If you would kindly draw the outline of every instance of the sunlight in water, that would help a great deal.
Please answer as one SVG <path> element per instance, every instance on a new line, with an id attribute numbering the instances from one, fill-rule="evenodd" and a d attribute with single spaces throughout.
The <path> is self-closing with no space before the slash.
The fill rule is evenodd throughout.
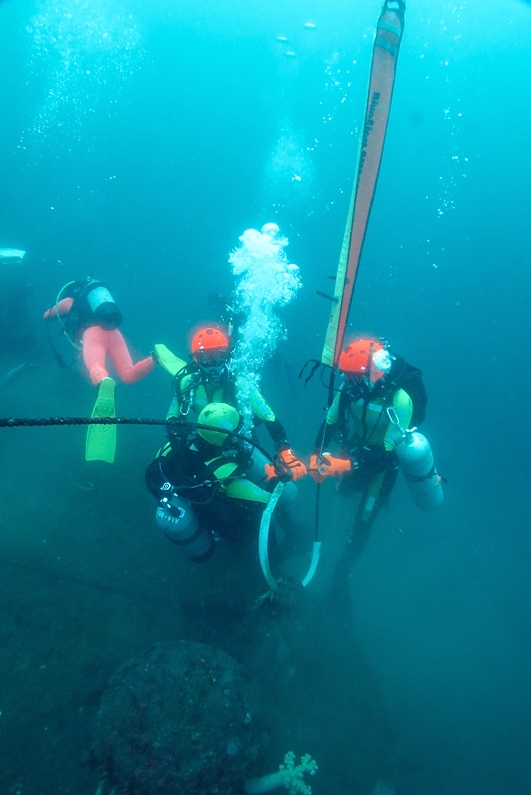
<path id="1" fill-rule="evenodd" d="M 51 137 L 79 140 L 85 118 L 107 104 L 107 113 L 115 105 L 122 85 L 132 73 L 136 62 L 142 53 L 141 38 L 132 15 L 125 11 L 121 0 L 38 0 L 35 12 L 27 28 L 30 39 L 30 70 L 33 80 L 40 83 L 43 97 L 35 110 L 31 124 L 23 135 L 22 146 Z"/>

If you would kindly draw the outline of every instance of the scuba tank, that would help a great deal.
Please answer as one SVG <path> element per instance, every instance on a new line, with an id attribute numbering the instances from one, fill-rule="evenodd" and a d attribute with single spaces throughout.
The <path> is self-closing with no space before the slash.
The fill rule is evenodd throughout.
<path id="1" fill-rule="evenodd" d="M 416 505 L 423 510 L 432 510 L 443 502 L 443 494 L 440 477 L 435 467 L 432 451 L 428 441 L 425 436 L 418 432 L 414 431 L 406 431 L 402 441 L 396 448 L 396 453 L 405 476 Z"/>
<path id="2" fill-rule="evenodd" d="M 156 513 L 156 522 L 168 539 L 179 546 L 186 557 L 196 562 L 200 562 L 209 558 L 215 550 L 215 541 L 212 532 L 208 529 L 200 525 L 197 517 L 189 501 L 181 498 L 167 488 L 169 484 L 165 483 L 162 488 L 169 493 L 160 500 Z"/>
<path id="3" fill-rule="evenodd" d="M 89 277 L 84 287 L 86 300 L 91 311 L 98 325 L 107 330 L 112 330 L 117 328 L 122 324 L 123 317 L 107 287 L 99 281 Z"/>

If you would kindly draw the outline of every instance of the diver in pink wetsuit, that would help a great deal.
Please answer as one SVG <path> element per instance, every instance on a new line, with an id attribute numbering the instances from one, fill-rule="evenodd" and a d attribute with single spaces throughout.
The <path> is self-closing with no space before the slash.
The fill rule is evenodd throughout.
<path id="1" fill-rule="evenodd" d="M 106 366 L 106 356 L 110 358 L 120 379 L 126 384 L 134 384 L 149 374 L 156 366 L 155 360 L 150 356 L 134 364 L 124 338 L 118 329 L 123 318 L 107 287 L 99 281 L 89 277 L 83 282 L 73 282 L 61 291 L 62 295 L 68 290 L 69 294 L 44 313 L 44 319 L 59 318 L 70 341 L 77 346 L 81 343 L 84 362 L 92 382 L 96 386 L 109 376 Z"/>

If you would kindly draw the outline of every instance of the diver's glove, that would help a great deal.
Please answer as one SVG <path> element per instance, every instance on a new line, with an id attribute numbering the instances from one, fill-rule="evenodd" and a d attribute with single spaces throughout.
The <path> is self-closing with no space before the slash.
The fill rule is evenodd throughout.
<path id="1" fill-rule="evenodd" d="M 285 471 L 292 474 L 290 479 L 295 481 L 303 477 L 307 474 L 307 469 L 303 462 L 294 455 L 292 448 L 285 448 L 278 451 L 278 457 L 280 464 L 287 470 Z"/>
<path id="2" fill-rule="evenodd" d="M 285 476 L 285 472 L 280 470 L 280 468 L 277 464 L 273 463 L 267 463 L 264 468 L 265 468 L 265 474 L 266 480 L 271 480 L 275 478 L 281 479 L 287 482 L 287 478 Z"/>
<path id="3" fill-rule="evenodd" d="M 315 453 L 311 455 L 310 464 L 310 475 L 316 483 L 322 483 L 326 477 L 338 477 L 343 475 L 348 472 L 352 471 L 353 467 L 353 461 L 349 458 L 346 459 L 333 456 L 326 452 L 321 455 Z"/>
<path id="4" fill-rule="evenodd" d="M 309 473 L 313 480 L 319 484 L 325 481 L 325 475 L 321 474 L 320 468 L 323 464 L 323 456 L 313 453 L 310 458 Z"/>
<path id="5" fill-rule="evenodd" d="M 274 462 L 265 465 L 265 473 L 267 479 L 277 478 L 283 482 L 295 481 L 307 474 L 307 469 L 303 462 L 298 459 L 290 448 L 285 448 L 278 451 L 276 456 Z"/>

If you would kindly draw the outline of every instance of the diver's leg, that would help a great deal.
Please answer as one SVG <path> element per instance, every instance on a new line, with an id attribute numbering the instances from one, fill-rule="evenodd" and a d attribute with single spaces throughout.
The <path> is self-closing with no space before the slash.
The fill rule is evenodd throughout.
<path id="1" fill-rule="evenodd" d="M 115 381 L 109 377 L 105 365 L 105 359 L 107 348 L 107 332 L 97 325 L 86 330 L 83 335 L 83 355 L 92 383 L 99 388 L 98 393 L 92 414 L 93 418 L 115 417 Z M 95 424 L 89 426 L 87 431 L 85 457 L 87 461 L 94 460 L 101 460 L 113 463 L 115 457 L 116 443 L 116 425 L 110 424 Z"/>
<path id="2" fill-rule="evenodd" d="M 380 471 L 366 483 L 366 472 L 361 477 L 353 480 L 349 487 L 357 491 L 361 483 L 365 483 L 357 510 L 354 523 L 347 535 L 347 543 L 346 548 L 336 563 L 334 569 L 332 583 L 325 600 L 326 606 L 330 614 L 331 620 L 337 623 L 338 629 L 348 635 L 353 626 L 353 608 L 350 581 L 352 565 L 355 559 L 361 554 L 368 540 L 375 516 L 374 512 L 375 498 L 380 491 L 384 481 L 385 473 Z"/>
<path id="3" fill-rule="evenodd" d="M 84 362 L 89 374 L 91 380 L 94 385 L 98 386 L 104 378 L 108 377 L 108 373 L 105 367 L 105 360 L 107 349 L 107 332 L 103 330 L 100 326 L 92 326 L 85 330 L 82 339 L 82 349 Z"/>
<path id="4" fill-rule="evenodd" d="M 126 343 L 121 333 L 117 328 L 106 332 L 108 336 L 108 352 L 111 359 L 121 380 L 126 384 L 133 384 L 141 380 L 155 368 L 156 364 L 152 356 L 148 357 L 133 365 L 132 359 Z"/>
<path id="5" fill-rule="evenodd" d="M 348 551 L 348 556 L 352 561 L 361 554 L 368 540 L 374 522 L 384 504 L 387 502 L 397 477 L 398 465 L 395 456 L 390 456 L 385 470 L 376 473 L 371 479 L 368 485 L 364 490 L 359 503 L 353 528 L 348 537 L 349 546 Z"/>

